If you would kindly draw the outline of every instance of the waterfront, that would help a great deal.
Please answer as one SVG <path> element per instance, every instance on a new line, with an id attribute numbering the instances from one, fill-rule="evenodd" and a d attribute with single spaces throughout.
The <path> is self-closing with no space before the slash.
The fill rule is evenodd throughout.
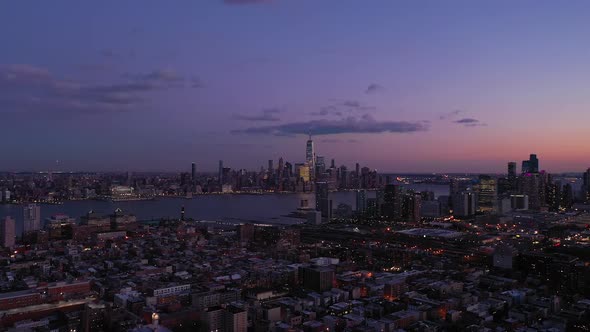
<path id="1" fill-rule="evenodd" d="M 101 201 L 93 200 L 67 201 L 60 205 L 41 204 L 41 214 L 42 220 L 56 214 L 65 214 L 76 219 L 92 210 L 100 214 L 109 214 L 119 207 L 126 213 L 135 214 L 139 220 L 145 220 L 165 218 L 180 218 L 181 207 L 185 207 L 185 217 L 198 220 L 239 221 L 255 221 L 259 223 L 292 224 L 302 220 L 285 216 L 299 208 L 302 200 L 307 200 L 309 208 L 315 205 L 315 195 L 311 193 L 294 193 L 292 194 L 238 195 L 229 194 L 223 195 L 197 195 L 190 199 L 180 198 L 159 198 L 147 201 Z M 11 216 L 16 220 L 18 235 L 22 232 L 23 211 L 21 205 L 0 205 L 0 217 Z M 330 193 L 334 208 L 340 203 L 344 203 L 356 208 L 356 197 L 354 191 Z M 412 184 L 404 187 L 418 191 L 425 190 L 432 190 L 436 196 L 448 194 L 448 186 L 442 185 Z M 375 191 L 368 191 L 368 199 L 375 196 Z"/>

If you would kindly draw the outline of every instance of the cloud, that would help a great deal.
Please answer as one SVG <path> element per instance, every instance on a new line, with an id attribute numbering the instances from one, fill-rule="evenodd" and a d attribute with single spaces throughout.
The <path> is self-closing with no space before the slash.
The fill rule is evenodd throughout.
<path id="1" fill-rule="evenodd" d="M 333 120 L 327 120 L 327 119 L 288 123 L 272 126 L 252 127 L 233 131 L 233 133 L 252 134 L 258 134 L 280 136 L 289 136 L 311 133 L 315 135 L 329 135 L 351 133 L 382 133 L 386 132 L 395 133 L 408 133 L 428 130 L 428 125 L 421 122 L 391 121 L 377 121 L 369 115 L 365 115 L 360 119 L 353 117 L 349 117 L 345 119 Z"/>
<path id="2" fill-rule="evenodd" d="M 55 77 L 48 69 L 27 65 L 18 64 L 16 65 L 0 65 L 0 109 L 8 111 L 70 112 L 85 112 L 89 113 L 130 110 L 144 101 L 148 92 L 159 90 L 175 88 L 183 86 L 184 80 L 181 76 L 170 70 L 157 70 L 146 74 L 125 75 L 115 83 L 109 84 L 92 84 Z"/>
<path id="3" fill-rule="evenodd" d="M 340 139 L 325 139 L 321 140 L 321 143 L 329 143 L 327 144 L 335 143 L 349 143 L 353 144 L 355 143 L 359 143 L 359 141 L 355 139 L 342 140 Z"/>
<path id="4" fill-rule="evenodd" d="M 333 105 L 331 105 L 327 106 L 321 107 L 319 111 L 309 113 L 310 115 L 315 116 L 329 116 L 331 115 L 340 117 L 344 115 L 343 114 L 342 110 L 341 112 L 338 107 Z"/>
<path id="5" fill-rule="evenodd" d="M 335 100 L 334 104 L 322 107 L 321 107 L 319 111 L 309 113 L 310 115 L 315 116 L 330 116 L 343 117 L 346 113 L 350 115 L 356 112 L 364 112 L 371 111 L 376 109 L 376 107 L 366 105 L 361 102 L 357 100 Z"/>
<path id="6" fill-rule="evenodd" d="M 454 111 L 446 113 L 443 114 L 439 116 L 440 121 L 441 120 L 452 119 L 458 116 L 460 114 L 464 112 L 460 110 L 454 110 Z"/>
<path id="7" fill-rule="evenodd" d="M 384 87 L 378 84 L 374 83 L 372 84 L 370 84 L 365 91 L 365 93 L 370 94 L 374 94 L 380 92 L 384 90 Z"/>
<path id="8" fill-rule="evenodd" d="M 262 110 L 259 114 L 251 115 L 238 114 L 234 114 L 234 118 L 239 120 L 248 121 L 257 121 L 274 122 L 281 121 L 279 120 L 281 119 L 274 115 L 277 114 L 281 112 L 281 110 L 277 108 L 269 108 L 271 109 L 266 109 Z"/>
<path id="9" fill-rule="evenodd" d="M 472 118 L 463 118 L 452 122 L 463 125 L 467 127 L 483 126 L 487 126 L 486 125 L 485 123 L 481 123 L 479 120 Z"/>
<path id="10" fill-rule="evenodd" d="M 223 4 L 224 3 L 228 5 L 245 5 L 254 4 L 269 3 L 273 1 L 271 0 L 223 0 Z"/>

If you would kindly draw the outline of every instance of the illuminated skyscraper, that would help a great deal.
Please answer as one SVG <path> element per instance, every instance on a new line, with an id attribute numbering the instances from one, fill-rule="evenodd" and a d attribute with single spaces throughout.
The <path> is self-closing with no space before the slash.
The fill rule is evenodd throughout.
<path id="1" fill-rule="evenodd" d="M 310 169 L 310 175 L 314 180 L 315 166 L 315 155 L 314 146 L 312 138 L 310 133 L 308 140 L 306 144 L 306 163 L 307 165 Z"/>
<path id="2" fill-rule="evenodd" d="M 478 207 L 480 211 L 485 212 L 492 212 L 495 207 L 497 199 L 497 184 L 495 179 L 487 175 L 479 175 L 479 183 L 477 187 L 477 191 Z"/>
<path id="3" fill-rule="evenodd" d="M 23 208 L 23 232 L 26 233 L 33 231 L 39 230 L 41 229 L 41 225 L 40 206 L 35 204 L 29 204 Z"/>
<path id="4" fill-rule="evenodd" d="M 326 171 L 325 162 L 325 158 L 322 156 L 316 156 L 315 169 L 316 178 L 318 178 Z"/>

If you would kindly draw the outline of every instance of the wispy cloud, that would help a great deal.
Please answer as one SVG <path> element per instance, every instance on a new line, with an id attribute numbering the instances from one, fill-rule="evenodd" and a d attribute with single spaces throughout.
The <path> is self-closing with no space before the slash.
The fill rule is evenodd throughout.
<path id="1" fill-rule="evenodd" d="M 85 112 L 89 113 L 130 110 L 146 99 L 147 92 L 175 88 L 184 86 L 184 78 L 170 70 L 158 70 L 143 74 L 125 75 L 115 83 L 109 84 L 92 84 L 56 77 L 47 69 L 24 64 L 14 64 L 12 65 L 0 65 L 0 104 L 1 108 L 16 111 L 69 112 Z"/>
<path id="2" fill-rule="evenodd" d="M 274 0 L 223 0 L 223 3 L 230 5 L 245 5 L 254 4 L 269 3 L 273 1 Z"/>
<path id="3" fill-rule="evenodd" d="M 372 111 L 376 109 L 376 107 L 367 105 L 357 100 L 334 100 L 333 99 L 334 103 L 330 105 L 321 107 L 319 111 L 309 113 L 310 115 L 315 116 L 330 116 L 343 117 L 347 115 L 352 116 L 356 113 L 361 112 L 365 112 Z"/>
<path id="4" fill-rule="evenodd" d="M 346 143 L 352 144 L 356 143 L 359 143 L 359 141 L 355 139 L 349 139 L 345 140 L 337 139 L 323 139 L 322 141 L 321 139 L 321 143 L 333 144 Z"/>
<path id="5" fill-rule="evenodd" d="M 234 114 L 234 118 L 238 120 L 249 121 L 275 122 L 280 121 L 280 118 L 275 115 L 281 112 L 281 110 L 277 108 L 270 108 L 268 109 L 263 109 L 260 113 L 252 115 L 238 114 Z"/>
<path id="6" fill-rule="evenodd" d="M 333 120 L 321 119 L 323 120 L 315 120 L 304 122 L 294 122 L 271 126 L 252 127 L 233 131 L 233 133 L 253 134 L 257 134 L 281 136 L 289 136 L 312 133 L 315 135 L 329 135 L 351 133 L 383 133 L 387 132 L 394 133 L 408 133 L 428 130 L 428 125 L 422 122 L 390 121 L 377 121 L 367 114 L 359 118 L 353 117 L 349 117 L 345 119 Z"/>
<path id="7" fill-rule="evenodd" d="M 463 118 L 452 122 L 468 127 L 485 126 L 486 126 L 486 124 L 479 121 L 479 120 L 472 118 Z"/>
<path id="8" fill-rule="evenodd" d="M 373 83 L 369 85 L 365 91 L 365 93 L 370 94 L 374 94 L 380 92 L 384 90 L 384 87 L 378 84 L 374 83 Z"/>
<path id="9" fill-rule="evenodd" d="M 453 119 L 455 118 L 462 113 L 464 112 L 460 110 L 453 110 L 455 111 L 448 112 L 440 115 L 439 118 L 441 120 Z"/>

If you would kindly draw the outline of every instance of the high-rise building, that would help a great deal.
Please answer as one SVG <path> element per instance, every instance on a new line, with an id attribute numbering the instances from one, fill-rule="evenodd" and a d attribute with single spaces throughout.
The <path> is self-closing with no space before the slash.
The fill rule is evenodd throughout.
<path id="1" fill-rule="evenodd" d="M 497 184 L 495 179 L 487 175 L 479 175 L 479 183 L 477 187 L 478 201 L 478 207 L 481 212 L 490 212 L 494 211 L 497 199 Z"/>
<path id="2" fill-rule="evenodd" d="M 323 175 L 322 174 L 326 172 L 325 162 L 325 158 L 322 156 L 316 156 L 315 169 L 315 174 L 316 174 L 315 178 L 319 178 Z"/>
<path id="3" fill-rule="evenodd" d="M 196 164 L 193 162 L 191 165 L 191 180 L 194 181 L 196 180 Z"/>
<path id="4" fill-rule="evenodd" d="M 530 154 L 529 160 L 524 160 L 522 163 L 522 171 L 521 169 L 522 174 L 529 173 L 538 173 L 539 171 L 539 161 L 536 154 Z"/>
<path id="5" fill-rule="evenodd" d="M 367 208 L 367 198 L 366 191 L 364 190 L 357 190 L 356 193 L 356 208 L 357 214 L 362 215 L 366 214 Z"/>
<path id="6" fill-rule="evenodd" d="M 516 162 L 508 162 L 508 168 L 507 166 L 508 172 L 507 174 L 509 179 L 516 179 L 516 169 L 517 165 Z"/>
<path id="7" fill-rule="evenodd" d="M 526 194 L 529 198 L 529 208 L 533 210 L 538 210 L 545 205 L 546 175 L 547 174 L 543 174 L 531 172 L 526 173 L 521 175 L 519 183 L 520 187 L 519 190 L 521 194 Z"/>
<path id="8" fill-rule="evenodd" d="M 332 217 L 332 202 L 329 198 L 329 182 L 316 182 L 316 194 L 315 192 L 316 199 L 316 211 L 320 211 L 322 216 L 322 220 L 325 222 L 330 221 Z"/>
<path id="9" fill-rule="evenodd" d="M 582 188 L 585 202 L 590 202 L 590 168 L 588 168 L 583 174 L 583 184 Z"/>
<path id="10" fill-rule="evenodd" d="M 310 180 L 310 170 L 307 164 L 296 164 L 296 169 L 298 178 L 302 180 L 304 182 L 309 182 Z"/>
<path id="11" fill-rule="evenodd" d="M 508 164 L 507 185 L 505 189 L 507 189 L 510 191 L 515 191 L 517 188 L 517 172 L 516 167 L 517 169 L 517 163 L 515 162 L 509 162 Z"/>
<path id="12" fill-rule="evenodd" d="M 331 164 L 330 168 L 335 168 L 335 159 L 332 158 L 331 160 Z"/>
<path id="13" fill-rule="evenodd" d="M 223 174 L 223 168 L 224 170 L 223 164 L 223 160 L 219 160 L 218 176 L 218 180 L 220 187 L 224 183 Z"/>
<path id="14" fill-rule="evenodd" d="M 389 184 L 384 187 L 383 193 L 383 202 L 381 208 L 381 215 L 386 218 L 396 220 L 401 220 L 403 211 L 402 212 L 403 204 L 403 188 L 398 185 Z"/>
<path id="15" fill-rule="evenodd" d="M 41 223 L 40 206 L 35 204 L 29 204 L 23 208 L 23 233 L 27 233 L 41 229 Z"/>
<path id="16" fill-rule="evenodd" d="M 310 133 L 308 140 L 306 144 L 306 163 L 307 165 L 310 169 L 310 174 L 312 178 L 312 180 L 314 179 L 315 163 L 315 157 L 314 144 Z"/>
<path id="17" fill-rule="evenodd" d="M 1 221 L 0 226 L 0 239 L 2 246 L 6 248 L 10 248 L 14 247 L 15 243 L 16 233 L 15 224 L 15 220 L 8 216 Z"/>
<path id="18" fill-rule="evenodd" d="M 412 222 L 416 223 L 421 221 L 421 210 L 422 198 L 420 193 L 410 192 L 404 195 L 403 194 L 403 199 L 402 216 L 405 221 Z"/>
<path id="19" fill-rule="evenodd" d="M 477 196 L 475 192 L 469 191 L 462 191 L 464 192 L 457 193 L 452 196 L 453 206 L 453 215 L 456 217 L 469 217 L 475 215 L 477 207 Z"/>
<path id="20" fill-rule="evenodd" d="M 282 157 L 279 158 L 277 173 L 279 179 L 282 179 L 284 176 L 284 167 L 285 169 L 284 161 Z"/>

